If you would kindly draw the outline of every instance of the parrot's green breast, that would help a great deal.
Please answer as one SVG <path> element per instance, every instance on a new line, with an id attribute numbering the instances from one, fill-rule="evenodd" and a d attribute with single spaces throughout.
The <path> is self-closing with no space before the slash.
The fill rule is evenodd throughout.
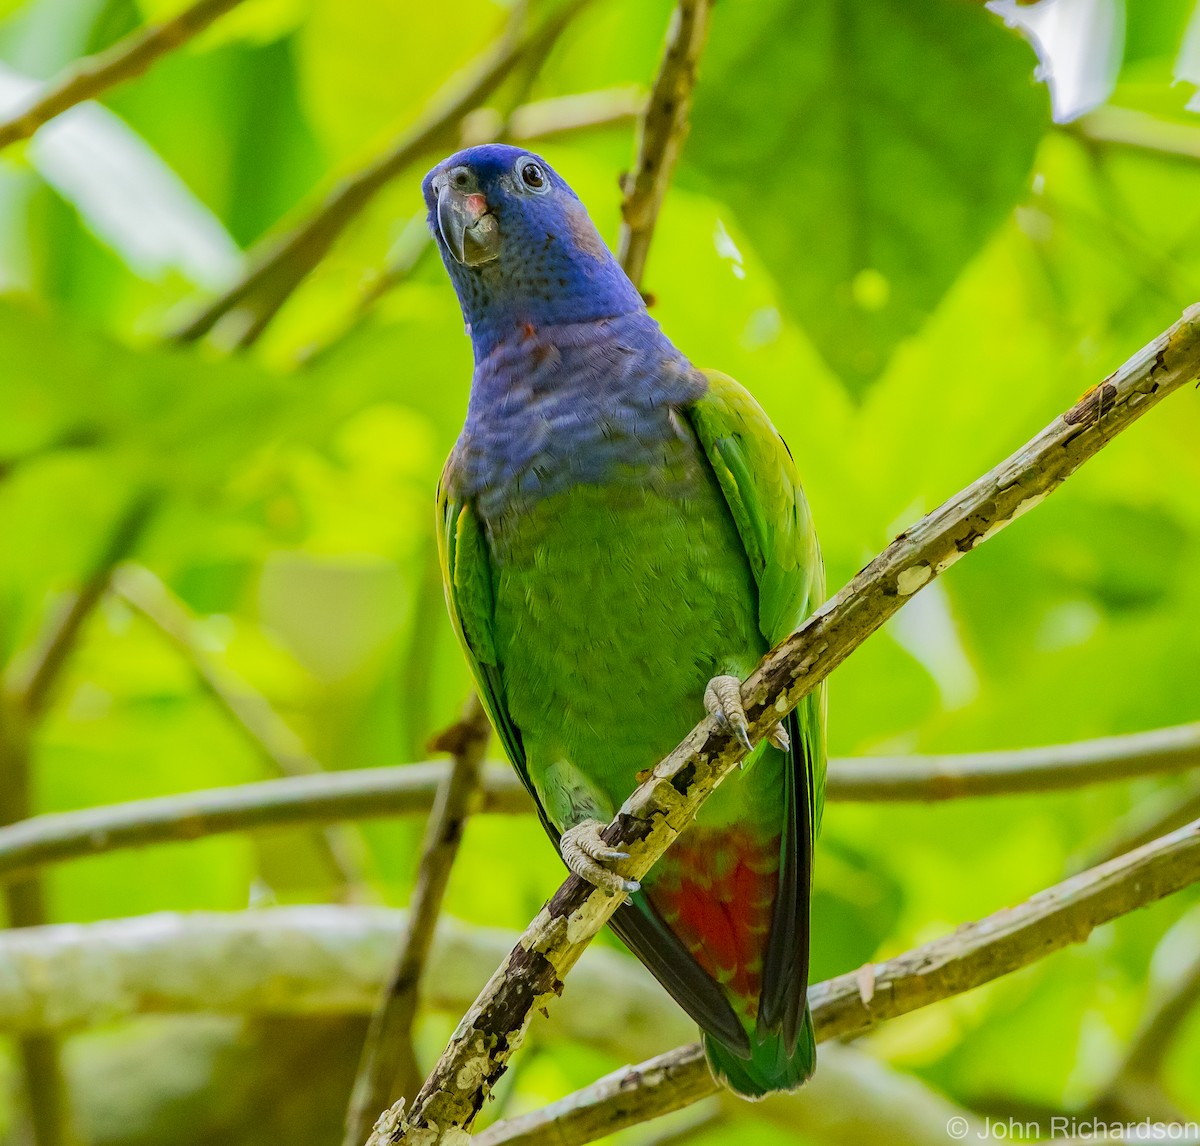
<path id="1" fill-rule="evenodd" d="M 603 484 L 580 484 L 487 523 L 494 563 L 496 645 L 505 650 L 503 676 L 512 722 L 521 730 L 529 772 L 551 821 L 561 831 L 588 817 L 607 822 L 636 785 L 637 775 L 670 751 L 702 716 L 706 681 L 720 672 L 746 676 L 767 646 L 758 628 L 755 582 L 725 502 L 691 435 L 685 431 L 656 447 L 651 462 L 618 470 Z M 728 784 L 703 807 L 701 822 L 715 825 L 743 816 L 758 787 L 767 819 L 779 819 L 778 780 L 775 776 L 773 807 L 769 784 Z M 769 835 L 779 828 L 762 824 Z"/>

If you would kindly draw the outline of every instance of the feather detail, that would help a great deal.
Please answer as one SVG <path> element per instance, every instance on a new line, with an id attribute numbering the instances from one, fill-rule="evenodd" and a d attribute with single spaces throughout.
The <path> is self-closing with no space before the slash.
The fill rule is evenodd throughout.
<path id="1" fill-rule="evenodd" d="M 647 897 L 703 969 L 728 991 L 740 1016 L 752 1023 L 758 1013 L 763 961 L 778 886 L 780 835 L 764 838 L 751 826 L 736 825 L 726 828 L 693 827 L 676 843 L 656 868 L 647 886 Z"/>

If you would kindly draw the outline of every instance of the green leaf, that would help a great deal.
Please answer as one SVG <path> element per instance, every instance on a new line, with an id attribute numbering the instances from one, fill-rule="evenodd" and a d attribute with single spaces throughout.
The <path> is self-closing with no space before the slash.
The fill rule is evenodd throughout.
<path id="1" fill-rule="evenodd" d="M 1180 49 L 1189 18 L 1195 8 L 1194 0 L 1137 0 L 1126 6 L 1126 35 L 1125 58 L 1126 64 L 1134 64 L 1149 60 L 1158 60 L 1165 64 L 1164 79 L 1169 75 L 1169 69 Z"/>
<path id="2" fill-rule="evenodd" d="M 985 12 L 956 0 L 912 4 L 905 0 L 819 1 L 804 3 L 729 0 L 716 8 L 685 157 L 693 177 L 728 204 L 777 281 L 781 300 L 802 323 L 825 358 L 852 388 L 860 390 L 883 370 L 897 342 L 914 331 L 1025 190 L 1037 143 L 1048 120 L 1047 93 L 1034 84 L 1032 51 Z"/>

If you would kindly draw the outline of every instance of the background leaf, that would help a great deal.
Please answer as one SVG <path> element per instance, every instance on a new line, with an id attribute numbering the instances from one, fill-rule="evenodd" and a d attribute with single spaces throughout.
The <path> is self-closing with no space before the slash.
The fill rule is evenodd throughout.
<path id="1" fill-rule="evenodd" d="M 848 5 L 826 0 L 805 4 L 732 0 L 715 10 L 712 42 L 697 95 L 688 165 L 709 192 L 727 202 L 777 281 L 780 294 L 832 367 L 858 391 L 882 372 L 899 340 L 913 333 L 1023 191 L 1046 116 L 1045 92 L 1032 84 L 1032 54 L 978 7 L 953 0 L 914 5 L 898 0 L 876 0 Z"/>

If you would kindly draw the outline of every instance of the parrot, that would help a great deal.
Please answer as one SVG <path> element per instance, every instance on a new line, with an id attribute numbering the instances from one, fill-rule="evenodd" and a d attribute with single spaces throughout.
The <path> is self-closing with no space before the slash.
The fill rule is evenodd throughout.
<path id="1" fill-rule="evenodd" d="M 708 1065 L 717 1081 L 749 1100 L 800 1087 L 815 1070 L 815 1036 L 807 999 L 813 853 L 822 812 L 826 762 L 824 690 L 812 692 L 755 746 L 750 739 L 739 685 L 768 649 L 798 627 L 824 597 L 824 570 L 815 530 L 791 453 L 754 397 L 729 376 L 696 368 L 667 338 L 567 182 L 536 154 L 503 143 L 463 149 L 435 166 L 421 183 L 431 232 L 458 298 L 475 360 L 464 424 L 446 463 L 437 493 L 437 539 L 448 609 L 483 705 L 568 869 L 622 899 L 610 921 L 614 931 L 700 1027 Z M 649 770 L 681 741 L 705 710 L 738 739 L 749 755 L 639 883 L 619 871 L 628 854 L 607 846 L 600 833 Z"/>

